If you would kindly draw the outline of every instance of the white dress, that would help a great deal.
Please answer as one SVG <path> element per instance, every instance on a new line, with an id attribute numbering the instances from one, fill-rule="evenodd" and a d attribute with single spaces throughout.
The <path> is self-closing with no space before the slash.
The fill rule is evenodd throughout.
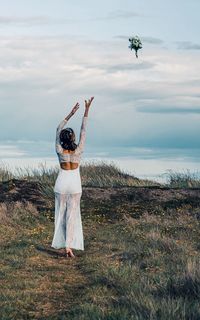
<path id="1" fill-rule="evenodd" d="M 76 169 L 70 170 L 63 170 L 61 167 L 54 186 L 55 198 L 55 210 L 54 233 L 52 242 L 51 247 L 56 248 L 56 249 L 70 247 L 79 250 L 84 250 L 84 243 L 82 223 L 80 208 L 80 202 L 82 194 L 82 187 L 80 173 L 80 165 Z M 83 117 L 78 146 L 73 154 L 65 153 L 61 145 L 59 136 L 61 131 L 67 122 L 66 119 L 62 121 L 57 128 L 56 135 L 56 151 L 60 162 L 71 162 L 80 163 L 84 145 L 85 141 L 85 131 L 86 127 L 87 117 Z"/>

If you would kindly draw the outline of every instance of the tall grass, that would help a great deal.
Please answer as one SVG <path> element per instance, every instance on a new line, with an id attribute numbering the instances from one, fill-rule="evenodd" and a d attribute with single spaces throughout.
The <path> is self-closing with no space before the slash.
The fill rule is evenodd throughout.
<path id="1" fill-rule="evenodd" d="M 12 173 L 7 165 L 3 163 L 1 163 L 0 170 L 0 180 L 1 182 L 10 180 L 10 179 L 14 178 L 14 174 Z"/>
<path id="2" fill-rule="evenodd" d="M 45 164 L 40 164 L 38 168 L 27 168 L 23 169 L 21 168 L 17 168 L 17 177 L 23 179 L 25 179 L 29 181 L 36 181 L 38 184 L 39 190 L 41 194 L 42 197 L 46 199 L 46 201 L 50 203 L 51 204 L 54 199 L 54 194 L 53 187 L 55 183 L 55 181 L 59 171 L 59 169 L 57 166 L 48 168 Z"/>
<path id="3" fill-rule="evenodd" d="M 80 166 L 80 173 L 83 187 L 115 187 L 138 186 L 167 186 L 173 188 L 200 188 L 200 173 L 187 170 L 180 172 L 169 170 L 164 174 L 166 177 L 166 183 L 162 184 L 148 179 L 140 179 L 120 168 L 113 162 L 109 163 L 103 160 L 98 162 L 86 162 Z M 40 163 L 37 168 L 33 168 L 27 167 L 23 168 L 17 167 L 13 173 L 4 163 L 0 168 L 0 181 L 3 182 L 12 179 L 22 179 L 39 182 L 44 193 L 49 197 L 49 193 L 53 196 L 53 186 L 59 171 L 59 166 L 47 167 L 46 164 Z"/>
<path id="4" fill-rule="evenodd" d="M 106 187 L 129 186 L 142 186 L 153 185 L 158 184 L 154 181 L 140 179 L 131 174 L 128 173 L 118 167 L 114 162 L 108 163 L 105 161 L 100 161 L 98 162 L 87 162 L 80 166 L 80 172 L 82 180 L 82 185 L 90 187 Z M 40 182 L 45 185 L 53 185 L 55 181 L 59 171 L 59 166 L 49 167 L 41 163 L 37 168 L 33 168 L 27 167 L 23 168 L 19 167 L 16 167 L 14 172 L 11 172 L 8 167 L 4 166 L 5 167 L 0 168 L 0 181 L 4 181 L 15 178 L 18 179 L 25 179 L 29 181 L 36 181 Z"/>
<path id="5" fill-rule="evenodd" d="M 114 162 L 108 163 L 105 161 L 100 161 L 98 162 L 85 162 L 85 164 L 80 167 L 80 171 L 82 179 L 83 186 L 94 187 L 109 187 L 132 186 L 146 186 L 154 185 L 158 184 L 154 181 L 140 179 L 129 173 L 124 170 L 120 169 Z"/>
<path id="6" fill-rule="evenodd" d="M 200 186 L 200 174 L 197 170 L 196 172 L 192 172 L 188 169 L 182 172 L 175 172 L 171 170 L 170 170 L 166 173 L 167 179 L 167 183 L 170 187 L 177 188 L 199 188 Z"/>

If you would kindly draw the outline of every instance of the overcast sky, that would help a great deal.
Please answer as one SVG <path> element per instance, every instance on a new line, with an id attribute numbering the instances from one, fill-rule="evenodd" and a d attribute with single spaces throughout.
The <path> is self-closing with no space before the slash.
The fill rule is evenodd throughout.
<path id="1" fill-rule="evenodd" d="M 199 138 L 200 132 L 200 75 L 200 42 L 199 38 L 200 22 L 199 16 L 200 8 L 200 0 L 170 0 L 166 1 L 154 0 L 126 0 L 122 1 L 114 0 L 104 1 L 76 0 L 72 1 L 62 0 L 0 0 L 0 113 L 1 117 L 0 134 L 0 145 L 1 155 L 24 155 L 20 149 L 20 143 L 37 153 L 40 145 L 53 146 L 56 126 L 71 110 L 72 106 L 78 101 L 81 106 L 68 125 L 74 129 L 78 138 L 82 116 L 84 111 L 84 99 L 94 96 L 95 98 L 89 114 L 86 146 L 88 150 L 101 150 L 108 148 L 112 150 L 125 150 L 137 148 L 184 149 L 192 149 L 191 156 L 200 146 Z M 143 49 L 139 51 L 139 59 L 135 58 L 134 53 L 128 48 L 129 44 L 128 38 L 137 34 L 143 41 Z"/>

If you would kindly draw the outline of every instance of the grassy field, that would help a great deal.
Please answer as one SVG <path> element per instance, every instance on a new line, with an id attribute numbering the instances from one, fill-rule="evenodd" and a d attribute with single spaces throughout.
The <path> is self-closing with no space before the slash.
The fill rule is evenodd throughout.
<path id="1" fill-rule="evenodd" d="M 44 319 L 119 320 L 159 319 L 168 320 L 200 320 L 200 231 L 199 227 L 200 215 L 199 201 L 200 191 L 197 186 L 173 187 L 169 185 L 161 186 L 156 183 L 141 181 L 134 177 L 127 176 L 115 167 L 106 167 L 107 174 L 100 165 L 96 168 L 86 167 L 82 169 L 83 192 L 81 204 L 85 251 L 73 250 L 76 256 L 73 260 L 62 255 L 62 250 L 50 250 L 54 224 L 54 208 L 51 188 L 56 175 L 56 170 L 40 173 L 27 173 L 17 178 L 5 171 L 0 187 L 1 249 L 0 256 L 1 266 L 0 270 L 1 294 L 0 319 Z M 42 181 L 48 182 L 48 189 L 45 191 Z M 120 186 L 120 176 L 123 182 Z"/>

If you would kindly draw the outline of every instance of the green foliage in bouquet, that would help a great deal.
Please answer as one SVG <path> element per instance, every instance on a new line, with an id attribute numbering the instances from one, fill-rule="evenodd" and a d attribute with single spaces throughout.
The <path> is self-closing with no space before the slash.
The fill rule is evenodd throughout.
<path id="1" fill-rule="evenodd" d="M 130 42 L 129 48 L 132 50 L 135 50 L 135 54 L 137 59 L 138 57 L 138 50 L 142 48 L 142 43 L 138 36 L 136 36 L 132 38 L 129 38 L 129 42 Z"/>

